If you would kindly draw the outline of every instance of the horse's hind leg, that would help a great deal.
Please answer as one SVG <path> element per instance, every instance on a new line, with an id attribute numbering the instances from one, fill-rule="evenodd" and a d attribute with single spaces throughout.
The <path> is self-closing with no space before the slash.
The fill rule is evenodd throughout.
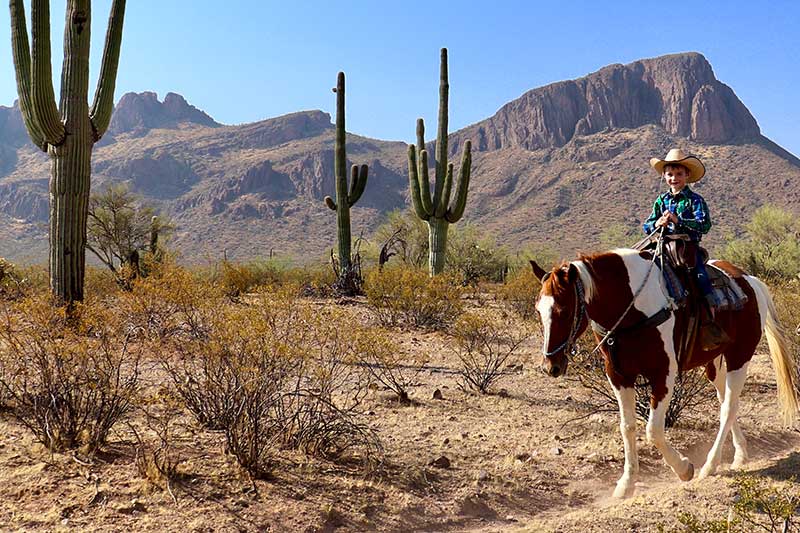
<path id="1" fill-rule="evenodd" d="M 657 447 L 664 459 L 676 475 L 683 481 L 690 481 L 694 475 L 694 467 L 690 460 L 682 455 L 670 445 L 665 436 L 665 421 L 667 409 L 670 403 L 674 387 L 675 377 L 674 371 L 670 371 L 664 382 L 660 387 L 653 383 L 653 393 L 650 414 L 647 426 L 647 439 Z"/>
<path id="2" fill-rule="evenodd" d="M 618 402 L 620 414 L 620 428 L 624 445 L 625 463 L 622 477 L 618 481 L 613 496 L 617 498 L 630 497 L 633 493 L 639 468 L 636 441 L 635 392 L 633 388 L 616 388 L 611 384 Z"/>
<path id="3" fill-rule="evenodd" d="M 747 371 L 748 363 L 738 369 L 725 374 L 725 388 L 724 395 L 720 410 L 720 426 L 719 431 L 700 473 L 699 478 L 702 479 L 714 473 L 720 462 L 721 458 L 722 446 L 728 433 L 732 428 L 737 416 L 740 395 L 747 375 Z"/>
<path id="4" fill-rule="evenodd" d="M 721 405 L 724 400 L 726 388 L 726 370 L 723 364 L 723 358 L 719 357 L 706 365 L 706 377 L 712 382 L 716 389 L 718 399 Z M 746 440 L 739 424 L 738 418 L 734 417 L 731 427 L 735 452 L 734 459 L 731 467 L 735 469 L 741 468 L 748 460 Z"/>

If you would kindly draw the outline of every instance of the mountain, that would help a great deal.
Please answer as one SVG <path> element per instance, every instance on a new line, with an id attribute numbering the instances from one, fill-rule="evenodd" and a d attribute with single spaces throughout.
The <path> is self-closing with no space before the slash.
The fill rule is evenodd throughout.
<path id="1" fill-rule="evenodd" d="M 757 121 L 729 87 L 716 78 L 708 61 L 699 53 L 685 53 L 608 66 L 584 77 L 536 88 L 500 108 L 494 116 L 450 134 L 450 154 L 459 154 L 466 139 L 472 139 L 475 152 L 466 219 L 494 234 L 499 242 L 513 248 L 547 245 L 570 257 L 575 251 L 597 249 L 603 233 L 617 226 L 638 227 L 663 185 L 647 164 L 651 156 L 662 156 L 675 145 L 701 156 L 709 172 L 695 188 L 709 200 L 716 226 L 708 240 L 712 245 L 739 231 L 754 209 L 766 202 L 800 211 L 800 160 L 761 135 Z M 304 111 L 249 124 L 226 127 L 172 92 L 160 103 L 154 93 L 128 93 L 119 100 L 108 133 L 93 154 L 93 188 L 120 181 L 173 217 L 179 227 L 171 243 L 187 261 L 218 259 L 224 253 L 235 259 L 268 255 L 271 250 L 308 259 L 324 257 L 335 241 L 335 215 L 321 203 L 325 195 L 333 194 L 333 128 L 329 115 L 320 111 Z M 49 159 L 27 141 L 17 107 L 0 109 L 0 257 L 45 258 Z M 365 194 L 353 210 L 353 230 L 368 235 L 387 211 L 407 206 L 407 145 L 348 134 L 348 163 L 369 164 L 370 175 Z"/>

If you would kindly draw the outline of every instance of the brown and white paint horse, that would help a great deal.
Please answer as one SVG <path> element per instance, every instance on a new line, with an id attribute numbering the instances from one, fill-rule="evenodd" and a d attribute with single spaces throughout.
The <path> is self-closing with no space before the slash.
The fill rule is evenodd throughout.
<path id="1" fill-rule="evenodd" d="M 730 263 L 720 261 L 712 262 L 734 279 L 748 297 L 745 307 L 738 311 L 724 311 L 717 314 L 716 321 L 730 337 L 730 342 L 713 351 L 703 352 L 697 340 L 678 368 L 676 346 L 687 320 L 684 310 L 671 311 L 658 326 L 643 322 L 669 308 L 658 268 L 650 269 L 651 262 L 647 254 L 627 249 L 619 249 L 581 258 L 554 268 L 549 275 L 531 260 L 534 272 L 543 282 L 537 306 L 543 325 L 543 369 L 554 377 L 564 375 L 568 364 L 568 356 L 576 340 L 592 322 L 609 331 L 624 314 L 619 329 L 645 324 L 633 333 L 617 338 L 615 358 L 611 359 L 607 344 L 601 347 L 605 357 L 605 370 L 619 404 L 621 432 L 624 444 L 625 467 L 614 492 L 614 497 L 626 497 L 633 494 L 638 468 L 634 382 L 637 376 L 644 376 L 652 385 L 651 408 L 646 430 L 647 440 L 656 446 L 668 464 L 681 480 L 688 481 L 694 477 L 694 465 L 667 442 L 664 431 L 665 417 L 678 372 L 705 366 L 706 377 L 714 384 L 721 405 L 719 431 L 698 477 L 702 478 L 714 473 L 720 463 L 723 442 L 732 429 L 735 451 L 733 468 L 741 466 L 748 459 L 745 439 L 737 420 L 737 410 L 749 363 L 765 331 L 778 384 L 778 396 L 785 423 L 792 424 L 797 413 L 798 402 L 795 390 L 795 369 L 768 289 L 762 281 L 746 274 Z M 602 337 L 595 333 L 598 343 Z"/>

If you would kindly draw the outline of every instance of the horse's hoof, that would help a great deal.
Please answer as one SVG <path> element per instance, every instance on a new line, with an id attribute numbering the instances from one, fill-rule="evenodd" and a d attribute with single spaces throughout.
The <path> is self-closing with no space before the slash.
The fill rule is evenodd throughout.
<path id="1" fill-rule="evenodd" d="M 617 486 L 613 493 L 613 498 L 619 499 L 623 499 L 631 497 L 633 495 L 635 488 L 633 484 L 626 487 Z"/>
<path id="2" fill-rule="evenodd" d="M 686 482 L 691 480 L 694 476 L 694 467 L 693 465 L 690 461 L 686 470 L 683 474 L 679 474 L 679 478 L 683 481 Z"/>
<path id="3" fill-rule="evenodd" d="M 708 465 L 704 465 L 700 472 L 697 479 L 701 480 L 705 479 L 715 473 L 716 469 L 716 468 Z"/>

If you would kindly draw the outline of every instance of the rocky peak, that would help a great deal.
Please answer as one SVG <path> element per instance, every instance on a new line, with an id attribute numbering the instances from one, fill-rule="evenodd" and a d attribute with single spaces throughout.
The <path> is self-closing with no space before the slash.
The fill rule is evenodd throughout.
<path id="1" fill-rule="evenodd" d="M 30 141 L 22 118 L 18 100 L 16 100 L 12 107 L 0 106 L 0 145 L 4 144 L 13 147 L 19 147 Z"/>
<path id="2" fill-rule="evenodd" d="M 706 143 L 723 143 L 735 140 L 758 138 L 760 130 L 754 118 L 729 87 L 715 78 L 711 65 L 702 54 L 691 52 L 641 60 L 625 65 L 610 65 L 579 79 L 559 82 L 529 91 L 519 98 L 505 105 L 492 117 L 454 133 L 449 144 L 452 153 L 458 152 L 464 140 L 471 139 L 478 150 L 487 151 L 510 147 L 518 147 L 530 150 L 563 146 L 573 138 L 603 131 L 609 128 L 635 128 L 648 124 L 661 125 L 667 133 Z"/>
<path id="3" fill-rule="evenodd" d="M 204 112 L 189 104 L 182 95 L 174 93 L 168 93 L 165 97 L 163 103 L 159 101 L 156 93 L 147 91 L 140 93 L 126 93 L 120 99 L 114 111 L 107 135 L 111 137 L 121 133 L 132 133 L 138 137 L 155 128 L 175 128 L 182 124 L 194 124 L 211 127 L 221 126 Z"/>

